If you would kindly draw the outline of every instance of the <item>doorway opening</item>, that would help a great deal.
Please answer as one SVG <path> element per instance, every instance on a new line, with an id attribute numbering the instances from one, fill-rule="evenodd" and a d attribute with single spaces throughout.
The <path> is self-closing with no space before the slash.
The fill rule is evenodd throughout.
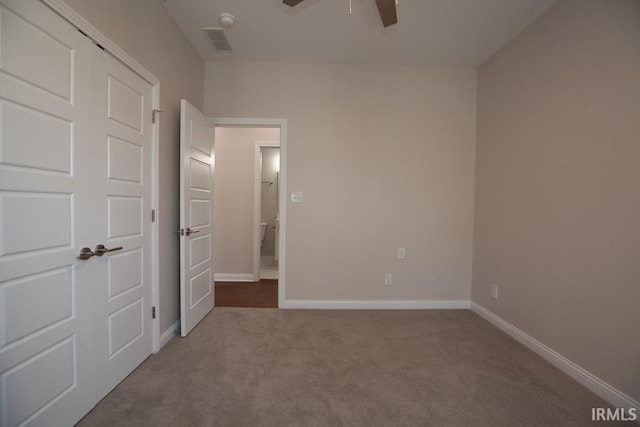
<path id="1" fill-rule="evenodd" d="M 278 202 L 280 166 L 280 154 L 279 141 L 256 141 L 256 166 L 255 177 L 261 181 L 256 183 L 256 196 L 259 197 L 259 202 L 256 198 L 256 205 L 261 207 L 255 210 L 256 219 L 260 221 L 260 241 L 255 244 L 260 250 L 259 279 L 278 280 L 278 266 L 279 260 L 278 256 L 280 219 Z"/>
<path id="2" fill-rule="evenodd" d="M 286 158 L 286 120 L 276 119 L 215 119 L 215 150 L 214 189 L 216 204 L 213 214 L 213 222 L 216 233 L 214 248 L 215 292 L 215 306 L 240 307 L 277 307 L 283 298 L 284 282 L 286 214 L 285 210 Z"/>

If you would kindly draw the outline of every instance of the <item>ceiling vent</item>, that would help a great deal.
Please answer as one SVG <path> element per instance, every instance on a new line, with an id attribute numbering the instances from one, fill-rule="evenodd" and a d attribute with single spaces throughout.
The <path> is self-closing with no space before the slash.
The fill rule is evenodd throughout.
<path id="1" fill-rule="evenodd" d="M 231 51 L 232 49 L 228 40 L 222 28 L 201 28 L 207 38 L 212 44 L 216 51 Z"/>

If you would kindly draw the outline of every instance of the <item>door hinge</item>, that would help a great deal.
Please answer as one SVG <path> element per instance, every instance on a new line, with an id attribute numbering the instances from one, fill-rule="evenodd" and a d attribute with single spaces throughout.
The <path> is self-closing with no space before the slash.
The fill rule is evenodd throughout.
<path id="1" fill-rule="evenodd" d="M 156 307 L 154 306 L 152 306 L 152 319 L 156 319 Z"/>
<path id="2" fill-rule="evenodd" d="M 157 114 L 161 112 L 163 110 L 159 109 L 153 109 L 152 112 L 152 124 L 155 124 L 156 122 L 156 120 Z"/>
<path id="3" fill-rule="evenodd" d="M 155 217 L 156 217 L 155 213 L 155 209 L 152 209 L 151 212 L 151 222 L 155 222 Z"/>

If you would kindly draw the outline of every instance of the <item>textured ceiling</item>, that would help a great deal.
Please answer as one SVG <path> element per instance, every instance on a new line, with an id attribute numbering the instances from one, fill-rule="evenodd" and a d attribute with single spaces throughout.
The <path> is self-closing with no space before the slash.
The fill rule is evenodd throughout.
<path id="1" fill-rule="evenodd" d="M 397 25 L 383 29 L 373 0 L 353 0 L 353 15 L 348 14 L 348 0 L 306 0 L 294 8 L 282 4 L 281 0 L 162 0 L 171 15 L 204 59 L 218 61 L 254 61 L 421 65 L 475 67 L 482 63 L 558 0 L 400 0 Z M 220 27 L 218 16 L 222 11 L 236 15 L 236 24 L 225 31 L 233 52 L 216 52 L 202 33 L 200 27 Z"/>

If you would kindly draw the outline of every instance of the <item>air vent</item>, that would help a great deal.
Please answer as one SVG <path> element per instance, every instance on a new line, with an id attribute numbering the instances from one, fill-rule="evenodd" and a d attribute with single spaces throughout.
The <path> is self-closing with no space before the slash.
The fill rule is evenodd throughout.
<path id="1" fill-rule="evenodd" d="M 227 39 L 223 29 L 221 28 L 201 28 L 207 38 L 212 44 L 216 51 L 232 51 L 229 41 Z"/>

